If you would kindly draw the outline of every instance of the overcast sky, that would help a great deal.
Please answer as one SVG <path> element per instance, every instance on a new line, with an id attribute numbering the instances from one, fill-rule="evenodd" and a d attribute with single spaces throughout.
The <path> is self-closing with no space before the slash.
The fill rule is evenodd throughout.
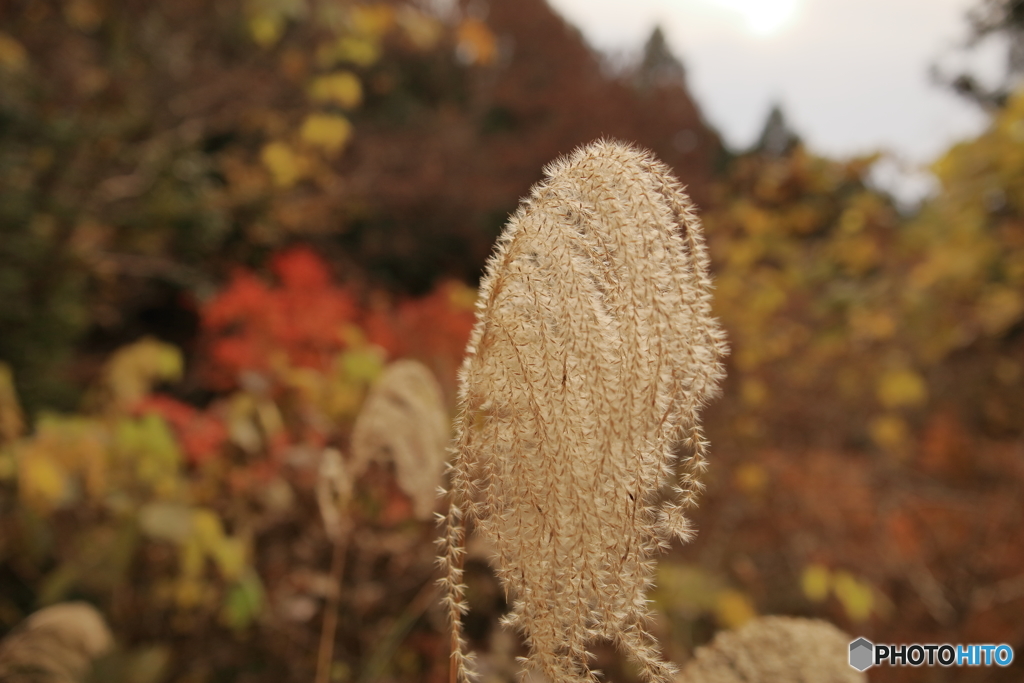
<path id="1" fill-rule="evenodd" d="M 984 74 L 999 74 L 1003 60 L 997 44 L 970 57 L 956 48 L 968 34 L 964 14 L 978 0 L 548 0 L 568 20 L 581 29 L 593 47 L 612 54 L 635 56 L 655 25 L 661 25 L 670 44 L 687 69 L 689 86 L 705 116 L 735 149 L 754 143 L 773 101 L 781 104 L 792 126 L 815 151 L 840 156 L 888 149 L 895 160 L 886 171 L 889 185 L 897 163 L 911 169 L 925 165 L 955 141 L 979 133 L 986 119 L 977 109 L 929 80 L 929 67 L 936 63 L 948 68 L 968 63 Z M 907 198 L 925 191 L 920 179 L 893 187 Z"/>

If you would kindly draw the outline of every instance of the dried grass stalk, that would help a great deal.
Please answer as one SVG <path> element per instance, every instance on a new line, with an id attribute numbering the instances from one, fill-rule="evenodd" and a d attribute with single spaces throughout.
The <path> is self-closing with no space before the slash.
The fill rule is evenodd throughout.
<path id="1" fill-rule="evenodd" d="M 330 572 L 332 589 L 325 604 L 317 661 L 315 683 L 328 683 L 332 663 L 342 579 L 344 570 L 344 558 L 351 525 L 347 509 L 352 496 L 353 482 L 342 456 L 338 449 L 326 448 L 322 454 L 316 487 L 317 500 L 325 530 L 333 546 Z"/>
<path id="2" fill-rule="evenodd" d="M 672 538 L 688 539 L 693 532 L 683 512 L 695 504 L 706 448 L 697 413 L 722 378 L 723 335 L 711 312 L 707 256 L 694 207 L 666 167 L 647 153 L 621 143 L 599 140 L 550 165 L 499 239 L 481 284 L 476 323 L 460 375 L 460 397 L 446 534 L 440 541 L 448 608 L 453 627 L 453 678 L 467 679 L 469 672 L 458 619 L 465 610 L 462 565 L 465 518 L 474 523 L 495 549 L 496 572 L 515 603 L 506 621 L 522 630 L 531 652 L 525 663 L 554 683 L 595 681 L 586 647 L 593 639 L 607 638 L 636 662 L 644 681 L 668 681 L 675 670 L 661 658 L 645 625 L 649 616 L 645 595 L 652 582 L 655 552 L 668 546 Z M 689 450 L 672 503 L 661 504 L 660 489 L 676 480 L 674 446 L 683 441 Z"/>
<path id="3" fill-rule="evenodd" d="M 430 518 L 437 504 L 437 491 L 442 479 L 450 436 L 450 423 L 441 388 L 430 370 L 420 362 L 413 360 L 399 360 L 389 364 L 371 391 L 357 419 L 351 440 L 353 477 L 358 477 L 370 462 L 394 462 L 398 486 L 412 499 L 414 512 L 421 519 Z"/>

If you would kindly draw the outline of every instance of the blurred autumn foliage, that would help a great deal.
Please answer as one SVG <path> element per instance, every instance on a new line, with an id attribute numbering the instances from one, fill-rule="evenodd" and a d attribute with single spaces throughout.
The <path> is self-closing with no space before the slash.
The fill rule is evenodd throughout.
<path id="1" fill-rule="evenodd" d="M 1006 642 L 1020 648 L 1024 634 L 1018 615 L 1024 592 L 1024 544 L 1015 528 L 1024 510 L 1024 204 L 1020 183 L 1024 177 L 1024 97 L 1017 96 L 996 116 L 987 132 L 950 150 L 933 166 L 942 189 L 913 215 L 905 216 L 865 181 L 872 157 L 842 163 L 816 157 L 799 145 L 780 155 L 753 153 L 738 158 L 723 181 L 715 208 L 705 215 L 718 274 L 716 307 L 731 335 L 734 351 L 724 400 L 711 407 L 708 430 L 719 457 L 699 519 L 702 532 L 692 549 L 703 568 L 743 589 L 749 611 L 823 615 L 876 642 Z M 872 680 L 945 680 L 940 671 L 873 670 Z M 1016 672 L 988 673 L 988 680 L 1015 680 Z"/>
<path id="2" fill-rule="evenodd" d="M 679 663 L 718 629 L 735 627 L 757 614 L 817 615 L 877 642 L 1005 642 L 1024 652 L 1024 335 L 1024 95 L 1009 96 L 982 135 L 951 148 L 934 166 L 941 190 L 909 214 L 867 181 L 875 157 L 840 161 L 818 157 L 792 137 L 730 157 L 686 91 L 684 70 L 657 31 L 632 69 L 611 69 L 541 0 L 476 3 L 351 2 L 347 0 L 14 0 L 0 4 L 0 633 L 39 606 L 81 597 L 101 607 L 120 643 L 97 674 L 112 682 L 312 681 L 316 670 L 324 606 L 338 606 L 330 680 L 443 680 L 448 643 L 433 594 L 433 526 L 423 513 L 436 477 L 409 473 L 433 428 L 404 424 L 392 434 L 367 433 L 368 425 L 434 410 L 402 408 L 411 398 L 436 395 L 406 363 L 417 360 L 437 379 L 444 410 L 453 405 L 454 376 L 473 320 L 474 282 L 501 224 L 549 160 L 603 134 L 640 142 L 673 167 L 703 209 L 717 286 L 715 306 L 733 345 L 724 395 L 707 416 L 713 459 L 695 543 L 662 560 L 656 593 L 659 638 Z M 489 680 L 511 680 L 519 643 L 496 625 L 506 603 L 482 555 L 470 548 L 467 630 Z M 946 681 L 949 671 L 926 668 L 872 670 L 872 681 Z M 1020 681 L 1021 662 L 1007 669 L 956 670 L 956 680 Z M 633 680 L 627 665 L 598 649 L 596 664 L 615 680 Z M 324 503 L 325 463 L 333 463 L 334 503 Z M 393 386 L 399 358 L 414 384 Z M 352 455 L 357 442 L 373 444 L 372 455 Z"/>
<path id="3" fill-rule="evenodd" d="M 291 622 L 307 623 L 317 612 L 316 600 L 336 590 L 322 570 L 329 541 L 316 515 L 321 462 L 332 449 L 349 449 L 349 437 L 368 391 L 392 357 L 388 347 L 371 342 L 375 334 L 391 345 L 400 334 L 424 334 L 436 344 L 424 349 L 423 361 L 454 368 L 472 324 L 473 290 L 453 283 L 438 288 L 437 294 L 384 311 L 360 308 L 349 290 L 333 284 L 324 262 L 307 248 L 294 248 L 275 255 L 271 265 L 278 281 L 268 282 L 246 270 L 236 271 L 225 288 L 202 308 L 202 381 L 218 396 L 203 407 L 191 406 L 153 388 L 182 378 L 183 360 L 178 348 L 148 336 L 119 350 L 108 360 L 81 413 L 69 416 L 41 412 L 31 436 L 19 438 L 24 429 L 9 374 L 2 378 L 6 424 L 3 452 L 4 481 L 16 484 L 17 498 L 5 499 L 3 580 L 14 587 L 2 607 L 13 618 L 20 589 L 33 605 L 83 595 L 104 600 L 109 618 L 134 640 L 148 641 L 162 664 L 152 675 L 207 676 L 266 668 L 270 674 L 311 680 L 316 651 L 316 630 L 281 641 L 275 636 Z M 363 574 L 360 589 L 369 608 L 401 611 L 431 577 L 432 524 L 430 510 L 414 503 L 434 500 L 442 469 L 427 477 L 424 462 L 390 452 L 366 455 L 352 474 L 360 476 L 360 491 L 347 495 L 339 512 L 364 535 L 353 571 Z M 342 623 L 342 637 L 353 646 L 373 646 L 374 636 L 356 636 L 358 610 Z M 226 640 L 217 657 L 199 660 L 197 671 L 185 666 L 212 638 Z M 376 564 L 397 551 L 406 554 L 398 566 L 381 573 Z M 167 667 L 169 641 L 192 634 Z M 445 416 L 441 441 L 434 463 L 443 461 L 448 424 Z M 390 576 L 392 593 L 377 593 L 373 587 Z M 438 386 L 435 408 L 447 416 L 448 407 Z M 250 641 L 257 618 L 262 626 L 258 646 Z M 246 654 L 259 646 L 258 658 Z"/>

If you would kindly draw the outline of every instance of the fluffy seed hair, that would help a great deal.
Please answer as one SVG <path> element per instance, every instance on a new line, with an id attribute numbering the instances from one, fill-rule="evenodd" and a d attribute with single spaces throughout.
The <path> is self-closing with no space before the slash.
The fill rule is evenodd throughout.
<path id="1" fill-rule="evenodd" d="M 820 683 L 866 683 L 867 676 L 847 665 L 848 647 L 851 637 L 828 622 L 790 617 L 768 616 L 757 618 L 735 631 L 724 631 L 718 634 L 711 643 L 698 649 L 694 656 L 681 673 L 676 683 L 801 683 L 805 681 Z"/>
<path id="2" fill-rule="evenodd" d="M 389 364 L 372 389 L 357 418 L 351 439 L 353 477 L 358 478 L 371 462 L 393 461 L 399 486 L 412 500 L 416 516 L 422 519 L 431 519 L 437 502 L 437 489 L 442 480 L 450 435 L 449 416 L 441 388 L 430 369 L 418 361 L 404 358 Z"/>
<path id="3" fill-rule="evenodd" d="M 520 629 L 531 651 L 524 663 L 554 683 L 597 681 L 588 664 L 588 643 L 607 638 L 636 663 L 644 681 L 668 682 L 675 669 L 662 660 L 646 627 L 649 616 L 645 594 L 652 582 L 655 553 L 675 538 L 688 539 L 693 532 L 683 513 L 695 503 L 706 448 L 697 411 L 717 390 L 725 347 L 723 335 L 711 312 L 707 256 L 694 207 L 666 166 L 648 153 L 622 143 L 601 140 L 551 164 L 500 236 L 481 284 L 476 323 L 461 371 L 446 532 L 439 542 L 453 636 L 453 679 L 467 680 L 470 674 L 458 617 L 465 611 L 462 568 L 465 520 L 469 520 L 494 547 L 496 573 L 514 603 L 506 622 Z M 684 442 L 690 454 L 676 477 L 674 445 Z M 662 503 L 661 488 L 678 481 L 672 502 Z"/>
<path id="4" fill-rule="evenodd" d="M 113 645 L 113 637 L 102 615 L 90 605 L 80 602 L 66 602 L 48 607 L 32 614 L 0 643 L 0 681 L 7 683 L 77 683 L 84 680 L 94 660 L 111 649 Z"/>

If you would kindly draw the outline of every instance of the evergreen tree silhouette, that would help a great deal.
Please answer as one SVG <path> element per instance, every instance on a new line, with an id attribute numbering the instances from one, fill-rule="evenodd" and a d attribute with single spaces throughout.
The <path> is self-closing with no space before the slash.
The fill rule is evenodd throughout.
<path id="1" fill-rule="evenodd" d="M 942 73 L 938 67 L 932 66 L 932 75 L 935 80 L 950 87 L 959 94 L 986 108 L 999 108 L 1004 106 L 1010 94 L 1024 84 L 1024 0 L 982 0 L 966 14 L 970 27 L 970 33 L 964 47 L 968 50 L 976 49 L 983 41 L 994 36 L 1004 38 L 1006 45 L 1005 70 L 1000 82 L 993 86 L 987 86 L 973 74 L 964 72 L 952 77 Z"/>
<path id="2" fill-rule="evenodd" d="M 753 149 L 757 153 L 772 157 L 780 157 L 785 155 L 801 142 L 800 138 L 793 132 L 788 123 L 779 104 L 773 104 L 758 140 Z"/>
<path id="3" fill-rule="evenodd" d="M 685 78 L 685 69 L 682 63 L 671 51 L 661 27 L 655 28 L 645 44 L 643 57 L 635 76 L 636 85 L 641 89 L 646 89 L 671 85 L 681 85 Z"/>

